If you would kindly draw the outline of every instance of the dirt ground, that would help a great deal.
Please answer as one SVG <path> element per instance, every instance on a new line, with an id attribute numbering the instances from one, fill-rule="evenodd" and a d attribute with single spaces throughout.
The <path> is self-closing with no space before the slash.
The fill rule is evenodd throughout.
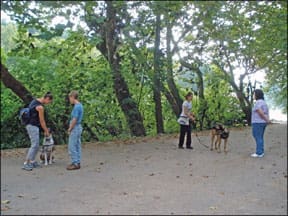
<path id="1" fill-rule="evenodd" d="M 56 146 L 55 163 L 29 172 L 21 169 L 26 149 L 18 149 L 1 151 L 1 215 L 76 215 L 97 215 L 117 214 L 124 215 L 164 215 L 184 215 L 188 214 L 207 215 L 287 215 L 287 124 L 272 124 L 267 127 L 265 134 L 265 156 L 261 158 L 251 158 L 250 154 L 256 150 L 250 127 L 231 130 L 227 154 L 211 151 L 202 144 L 210 145 L 210 139 L 208 130 L 198 134 L 201 144 L 193 132 L 192 139 L 194 150 L 178 149 L 178 134 L 172 135 L 165 135 L 152 138 L 136 138 L 131 140 L 100 143 L 83 143 L 81 170 L 66 171 L 66 166 L 69 162 L 67 151 L 67 145 Z"/>

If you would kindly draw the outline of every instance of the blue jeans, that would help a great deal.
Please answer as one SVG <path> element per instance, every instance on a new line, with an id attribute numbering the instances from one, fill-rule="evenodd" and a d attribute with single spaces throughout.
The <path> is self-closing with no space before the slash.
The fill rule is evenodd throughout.
<path id="1" fill-rule="evenodd" d="M 28 151 L 26 158 L 26 160 L 31 160 L 31 161 L 35 160 L 35 158 L 38 152 L 39 148 L 40 138 L 40 134 L 39 127 L 28 124 L 26 127 L 26 129 L 28 133 L 31 143 L 31 146 Z"/>
<path id="2" fill-rule="evenodd" d="M 260 155 L 264 153 L 264 132 L 267 125 L 266 123 L 252 123 L 252 133 L 254 138 L 256 142 L 256 154 Z"/>
<path id="3" fill-rule="evenodd" d="M 82 126 L 80 125 L 75 125 L 75 126 L 70 133 L 69 138 L 68 148 L 69 154 L 71 158 L 71 163 L 76 165 L 81 163 L 81 142 Z"/>

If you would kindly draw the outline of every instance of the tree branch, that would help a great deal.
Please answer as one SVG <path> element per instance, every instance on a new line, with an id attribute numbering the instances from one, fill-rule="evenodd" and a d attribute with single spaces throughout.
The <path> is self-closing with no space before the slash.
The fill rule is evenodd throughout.
<path id="1" fill-rule="evenodd" d="M 1 63 L 1 80 L 6 87 L 10 89 L 26 104 L 30 103 L 33 99 L 32 95 L 25 87 L 22 83 L 17 80 L 11 75 L 6 67 Z"/>

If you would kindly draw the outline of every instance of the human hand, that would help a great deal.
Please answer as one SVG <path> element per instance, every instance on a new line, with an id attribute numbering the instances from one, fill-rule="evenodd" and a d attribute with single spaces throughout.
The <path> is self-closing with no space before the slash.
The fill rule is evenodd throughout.
<path id="1" fill-rule="evenodd" d="M 191 117 L 192 121 L 196 121 L 196 117 L 192 112 L 192 119 Z"/>
<path id="2" fill-rule="evenodd" d="M 44 136 L 47 137 L 51 136 L 50 135 L 49 130 L 47 128 L 44 132 Z"/>

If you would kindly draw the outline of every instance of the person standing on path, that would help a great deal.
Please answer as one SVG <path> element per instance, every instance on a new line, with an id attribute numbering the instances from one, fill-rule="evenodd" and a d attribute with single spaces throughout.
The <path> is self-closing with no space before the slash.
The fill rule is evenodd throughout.
<path id="1" fill-rule="evenodd" d="M 264 99 L 264 94 L 262 90 L 258 89 L 257 88 L 254 92 L 254 98 L 256 102 L 252 110 L 252 116 L 251 120 L 252 126 L 252 133 L 256 143 L 256 152 L 250 155 L 252 156 L 250 157 L 259 158 L 264 156 L 264 134 L 266 126 L 270 123 L 269 116 L 269 109 Z"/>
<path id="2" fill-rule="evenodd" d="M 36 168 L 41 167 L 35 160 L 35 158 L 37 154 L 39 149 L 40 139 L 40 130 L 44 130 L 44 136 L 49 136 L 49 130 L 46 125 L 44 114 L 44 105 L 48 104 L 52 102 L 53 98 L 52 94 L 48 91 L 42 98 L 38 98 L 33 100 L 32 101 L 29 105 L 30 113 L 30 118 L 28 124 L 26 125 L 26 129 L 28 133 L 31 142 L 31 146 L 29 149 L 23 166 L 22 169 L 29 171 L 33 170 L 33 168 Z"/>
<path id="3" fill-rule="evenodd" d="M 188 92 L 186 96 L 185 97 L 186 100 L 183 102 L 182 107 L 182 111 L 178 120 L 178 122 L 180 125 L 180 134 L 178 147 L 181 149 L 185 148 L 183 147 L 185 136 L 186 134 L 186 148 L 189 149 L 193 149 L 193 147 L 191 145 L 191 126 L 190 121 L 194 121 L 194 117 L 191 111 L 192 109 L 192 102 L 193 96 L 192 92 Z"/>
<path id="4" fill-rule="evenodd" d="M 81 157 L 81 138 L 82 130 L 81 122 L 83 118 L 83 107 L 78 98 L 78 92 L 76 91 L 71 91 L 69 95 L 69 99 L 70 103 L 74 105 L 73 109 L 71 113 L 71 120 L 70 120 L 68 132 L 69 136 L 68 150 L 71 158 L 71 164 L 67 166 L 66 170 L 73 170 L 80 169 Z"/>

